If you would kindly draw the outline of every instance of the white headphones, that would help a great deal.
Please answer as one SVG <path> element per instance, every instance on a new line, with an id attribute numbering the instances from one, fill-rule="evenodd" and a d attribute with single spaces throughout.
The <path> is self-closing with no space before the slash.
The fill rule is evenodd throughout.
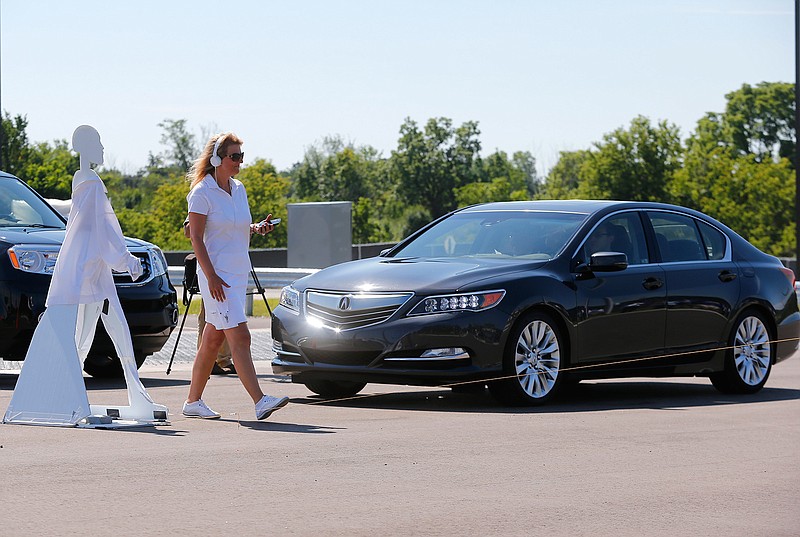
<path id="1" fill-rule="evenodd" d="M 221 134 L 217 139 L 214 145 L 212 155 L 210 159 L 210 164 L 215 168 L 221 165 L 222 161 L 218 154 L 218 150 L 223 138 L 227 135 Z"/>

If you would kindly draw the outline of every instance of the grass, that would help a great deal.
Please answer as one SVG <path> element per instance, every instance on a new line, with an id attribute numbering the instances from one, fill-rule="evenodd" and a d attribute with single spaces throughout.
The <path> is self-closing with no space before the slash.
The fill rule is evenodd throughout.
<path id="1" fill-rule="evenodd" d="M 262 297 L 259 295 L 253 295 L 253 317 L 264 317 L 268 316 L 267 308 Z M 199 295 L 193 295 L 189 308 L 189 314 L 198 315 L 200 310 L 200 306 L 201 300 Z M 183 304 L 181 294 L 179 293 L 178 301 L 179 309 L 179 315 L 183 315 L 186 308 Z M 268 298 L 269 307 L 274 310 L 274 309 L 278 304 L 278 298 Z"/>

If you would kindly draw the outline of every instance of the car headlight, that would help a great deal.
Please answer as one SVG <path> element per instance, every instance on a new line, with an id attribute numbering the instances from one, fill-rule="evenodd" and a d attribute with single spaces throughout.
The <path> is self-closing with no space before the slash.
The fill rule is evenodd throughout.
<path id="1" fill-rule="evenodd" d="M 279 301 L 279 305 L 299 315 L 300 303 L 300 294 L 297 290 L 290 286 L 287 286 L 282 288 Z"/>
<path id="2" fill-rule="evenodd" d="M 461 311 L 470 311 L 474 312 L 486 310 L 495 306 L 501 301 L 505 294 L 505 290 L 493 290 L 472 293 L 468 293 L 433 296 L 425 298 L 416 305 L 408 314 L 409 316 Z"/>
<path id="3" fill-rule="evenodd" d="M 167 273 L 168 267 L 167 262 L 163 253 L 160 248 L 153 246 L 155 247 L 149 248 L 149 251 L 152 265 L 151 268 L 151 272 L 152 276 L 159 276 Z"/>
<path id="4" fill-rule="evenodd" d="M 28 245 L 21 244 L 13 246 L 7 250 L 12 266 L 16 269 L 31 273 L 42 274 L 52 274 L 54 269 L 60 248 L 60 246 Z"/>

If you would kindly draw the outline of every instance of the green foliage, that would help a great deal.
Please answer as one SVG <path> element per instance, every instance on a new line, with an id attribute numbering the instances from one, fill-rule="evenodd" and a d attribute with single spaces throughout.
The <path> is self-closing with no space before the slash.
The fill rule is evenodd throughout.
<path id="1" fill-rule="evenodd" d="M 584 168 L 591 157 L 591 152 L 587 150 L 560 152 L 560 158 L 547 176 L 542 187 L 537 196 L 538 199 L 579 199 L 579 187 L 586 179 Z"/>
<path id="2" fill-rule="evenodd" d="M 39 142 L 30 147 L 20 177 L 46 198 L 69 199 L 71 195 L 73 174 L 79 167 L 79 160 L 77 155 L 71 152 L 66 140 L 57 140 L 52 144 L 45 142 Z"/>
<path id="3" fill-rule="evenodd" d="M 159 142 L 168 148 L 157 155 L 149 154 L 149 167 L 154 168 L 167 167 L 187 171 L 200 151 L 195 135 L 187 131 L 187 121 L 183 119 L 177 120 L 166 119 L 158 124 L 163 131 Z"/>
<path id="4" fill-rule="evenodd" d="M 536 175 L 535 160 L 529 152 L 516 152 L 511 160 L 504 151 L 498 151 L 483 159 L 475 159 L 476 182 L 471 182 L 455 189 L 455 201 L 457 207 L 492 201 L 507 201 L 533 199 L 540 186 Z"/>
<path id="5" fill-rule="evenodd" d="M 794 174 L 791 160 L 795 145 L 793 84 L 763 82 L 754 86 L 744 85 L 726 96 L 726 111 L 710 113 L 699 119 L 696 129 L 683 144 L 677 127 L 664 121 L 653 124 L 647 117 L 634 117 L 629 126 L 610 131 L 588 149 L 561 153 L 557 162 L 543 179 L 537 176 L 535 158 L 528 152 L 507 153 L 499 150 L 482 158 L 478 123 L 469 121 L 456 128 L 449 118 L 430 118 L 422 128 L 408 117 L 401 126 L 396 149 L 385 159 L 375 148 L 347 143 L 339 136 L 330 136 L 307 148 L 301 162 L 280 174 L 268 160 L 258 159 L 243 168 L 237 177 L 246 185 L 253 220 L 258 222 L 270 213 L 284 222 L 266 237 L 253 236 L 251 247 L 285 247 L 288 225 L 286 203 L 316 201 L 351 201 L 354 243 L 395 242 L 456 207 L 491 201 L 586 198 L 668 201 L 699 209 L 723 221 L 765 251 L 777 255 L 794 254 Z M 160 143 L 166 148 L 157 154 L 150 153 L 147 167 L 130 176 L 113 169 L 99 169 L 125 234 L 154 242 L 166 250 L 188 250 L 191 246 L 180 228 L 186 213 L 187 182 L 184 176 L 197 152 L 196 137 L 188 131 L 186 120 L 163 120 Z M 0 152 L 4 169 L 25 179 L 45 197 L 69 198 L 72 175 L 80 165 L 64 140 L 30 143 L 26 134 L 27 118 L 2 114 L 3 137 Z"/>
<path id="6" fill-rule="evenodd" d="M 391 174 L 397 186 L 398 194 L 412 204 L 420 205 L 427 210 L 429 218 L 436 218 L 456 208 L 456 189 L 475 180 L 473 165 L 477 159 L 480 148 L 478 124 L 474 122 L 466 122 L 461 126 L 454 129 L 449 118 L 433 118 L 429 120 L 424 129 L 420 130 L 416 122 L 407 118 L 401 127 L 397 150 L 392 153 Z"/>
<path id="7" fill-rule="evenodd" d="M 281 218 L 283 222 L 270 233 L 265 236 L 253 235 L 250 242 L 251 248 L 266 248 L 285 247 L 287 243 L 287 229 L 288 225 L 286 204 L 290 185 L 289 178 L 278 175 L 274 167 L 269 161 L 262 159 L 256 159 L 253 163 L 243 168 L 237 177 L 244 185 L 248 194 L 248 199 L 251 215 L 254 222 L 259 222 L 265 218 L 271 213 L 274 218 Z"/>
<path id="8" fill-rule="evenodd" d="M 762 82 L 753 87 L 745 83 L 740 89 L 726 95 L 727 104 L 723 124 L 724 143 L 728 144 L 736 151 L 738 156 L 753 155 L 758 163 L 769 159 L 792 158 L 794 153 L 796 135 L 795 130 L 795 104 L 794 85 L 787 83 L 772 83 Z"/>
<path id="9" fill-rule="evenodd" d="M 670 182 L 675 171 L 680 168 L 683 149 L 678 128 L 663 121 L 656 126 L 651 125 L 649 119 L 639 116 L 633 120 L 628 130 L 621 128 L 603 136 L 603 141 L 595 144 L 596 150 L 591 152 L 588 159 L 580 169 L 585 179 L 578 187 L 579 196 L 587 198 L 667 202 Z"/>
<path id="10" fill-rule="evenodd" d="M 23 175 L 24 167 L 28 157 L 29 149 L 29 144 L 26 131 L 28 123 L 26 116 L 17 115 L 13 119 L 6 112 L 2 112 L 2 140 L 0 140 L 0 169 L 19 177 Z"/>
<path id="11" fill-rule="evenodd" d="M 726 224 L 763 251 L 778 256 L 790 256 L 794 254 L 795 244 L 794 200 L 795 178 L 789 160 L 759 162 L 754 155 L 732 157 L 724 151 L 718 151 L 700 163 L 695 158 L 677 174 L 674 188 L 680 191 L 683 203 L 704 212 Z"/>

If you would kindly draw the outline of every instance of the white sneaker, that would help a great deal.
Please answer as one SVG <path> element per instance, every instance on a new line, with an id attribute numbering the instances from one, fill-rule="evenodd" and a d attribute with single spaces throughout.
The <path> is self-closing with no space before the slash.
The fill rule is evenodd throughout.
<path id="1" fill-rule="evenodd" d="M 220 414 L 211 409 L 200 399 L 200 400 L 191 403 L 187 402 L 184 403 L 182 412 L 184 416 L 194 418 L 215 419 L 220 418 Z"/>
<path id="2" fill-rule="evenodd" d="M 259 421 L 267 418 L 276 410 L 287 405 L 289 401 L 289 397 L 275 397 L 268 395 L 264 395 L 258 403 L 256 403 L 255 408 L 256 416 Z"/>

